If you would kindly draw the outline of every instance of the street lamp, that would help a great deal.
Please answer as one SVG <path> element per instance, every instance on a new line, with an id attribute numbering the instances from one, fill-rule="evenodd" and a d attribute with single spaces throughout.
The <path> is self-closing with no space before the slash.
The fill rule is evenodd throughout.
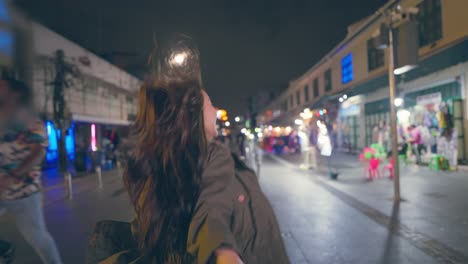
<path id="1" fill-rule="evenodd" d="M 240 117 L 236 116 L 238 117 L 235 117 L 235 122 L 240 122 Z"/>
<path id="2" fill-rule="evenodd" d="M 417 27 L 411 17 L 419 12 L 417 8 L 409 8 L 403 9 L 399 4 L 396 8 L 384 13 L 386 20 L 380 27 L 380 35 L 376 40 L 376 46 L 381 49 L 388 48 L 389 52 L 389 59 L 388 72 L 390 96 L 390 118 L 392 150 L 392 158 L 394 162 L 394 166 L 393 170 L 394 176 L 394 202 L 398 204 L 401 200 L 400 193 L 398 146 L 397 118 L 396 107 L 403 104 L 402 98 L 396 98 L 396 93 L 395 74 L 401 74 L 416 67 L 418 58 L 419 45 Z M 398 43 L 394 43 L 394 27 L 399 24 L 398 35 Z M 395 50 L 397 53 L 397 58 L 395 58 Z"/>
<path id="3" fill-rule="evenodd" d="M 403 98 L 395 98 L 394 103 L 394 104 L 396 107 L 400 107 L 402 106 L 404 102 Z"/>

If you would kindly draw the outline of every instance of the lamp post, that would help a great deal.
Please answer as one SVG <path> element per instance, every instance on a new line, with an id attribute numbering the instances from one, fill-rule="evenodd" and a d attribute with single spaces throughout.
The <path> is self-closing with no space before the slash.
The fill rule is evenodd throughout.
<path id="1" fill-rule="evenodd" d="M 396 108 L 394 103 L 396 95 L 396 88 L 394 72 L 395 64 L 394 54 L 393 31 L 390 24 L 388 32 L 389 36 L 389 63 L 388 72 L 389 78 L 390 100 L 390 111 L 391 109 L 390 117 L 391 115 L 390 121 L 391 131 L 392 139 L 391 137 L 392 147 L 392 158 L 394 162 L 393 174 L 394 184 L 394 202 L 398 204 L 401 200 L 400 189 L 400 172 L 399 168 L 398 147 L 397 121 Z"/>
<path id="2" fill-rule="evenodd" d="M 398 4 L 397 7 L 383 13 L 386 21 L 380 26 L 380 36 L 378 37 L 376 45 L 378 49 L 383 49 L 388 48 L 389 54 L 388 76 L 389 80 L 390 106 L 390 122 L 392 150 L 394 184 L 394 202 L 398 204 L 401 200 L 400 189 L 400 177 L 398 147 L 397 114 L 396 113 L 396 89 L 395 74 L 402 74 L 416 67 L 418 56 L 418 47 L 419 41 L 418 36 L 417 27 L 414 21 L 413 16 L 419 12 L 417 8 L 411 7 L 404 9 Z M 394 29 L 397 25 L 401 27 L 398 33 L 398 39 L 395 39 Z M 398 100 L 400 104 L 403 100 Z"/>

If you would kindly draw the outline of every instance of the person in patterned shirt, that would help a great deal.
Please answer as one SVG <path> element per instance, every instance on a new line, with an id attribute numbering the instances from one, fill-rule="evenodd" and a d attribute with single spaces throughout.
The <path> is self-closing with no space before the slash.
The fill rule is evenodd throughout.
<path id="1" fill-rule="evenodd" d="M 31 91 L 27 85 L 14 79 L 2 79 L 0 83 L 0 214 L 6 210 L 14 215 L 19 231 L 35 250 L 44 263 L 62 263 L 55 243 L 46 227 L 43 211 L 41 185 L 41 171 L 40 164 L 45 154 L 45 150 L 48 145 L 47 135 L 44 124 L 30 109 Z"/>

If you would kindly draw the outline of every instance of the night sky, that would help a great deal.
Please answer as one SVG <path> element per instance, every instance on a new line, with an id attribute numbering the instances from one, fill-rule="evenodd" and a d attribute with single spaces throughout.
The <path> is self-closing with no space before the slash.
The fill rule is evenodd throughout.
<path id="1" fill-rule="evenodd" d="M 121 0 L 22 0 L 15 2 L 35 19 L 71 40 L 100 55 L 116 52 L 128 55 L 125 66 L 128 71 L 141 76 L 146 69 L 146 59 L 153 46 L 153 35 L 162 40 L 174 32 L 189 34 L 194 39 L 200 49 L 203 79 L 207 90 L 215 104 L 235 113 L 245 112 L 247 97 L 261 90 L 282 90 L 287 88 L 288 83 L 306 71 L 346 36 L 347 25 L 370 15 L 384 4 L 386 0 L 208 0 L 197 1 Z"/>

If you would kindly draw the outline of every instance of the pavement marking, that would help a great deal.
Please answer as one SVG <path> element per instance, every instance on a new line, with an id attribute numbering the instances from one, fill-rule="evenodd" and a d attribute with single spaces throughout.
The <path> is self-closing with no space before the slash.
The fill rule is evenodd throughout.
<path id="1" fill-rule="evenodd" d="M 461 252 L 448 246 L 443 243 L 424 234 L 413 230 L 403 224 L 398 220 L 399 206 L 394 206 L 391 217 L 368 205 L 362 202 L 350 195 L 332 186 L 323 179 L 317 177 L 311 178 L 318 184 L 345 203 L 357 210 L 375 222 L 389 230 L 393 234 L 405 239 L 418 249 L 437 260 L 439 263 L 450 264 L 464 264 L 468 263 L 468 257 Z M 298 166 L 292 164 L 275 156 L 270 156 L 272 159 L 289 167 L 297 170 Z"/>

